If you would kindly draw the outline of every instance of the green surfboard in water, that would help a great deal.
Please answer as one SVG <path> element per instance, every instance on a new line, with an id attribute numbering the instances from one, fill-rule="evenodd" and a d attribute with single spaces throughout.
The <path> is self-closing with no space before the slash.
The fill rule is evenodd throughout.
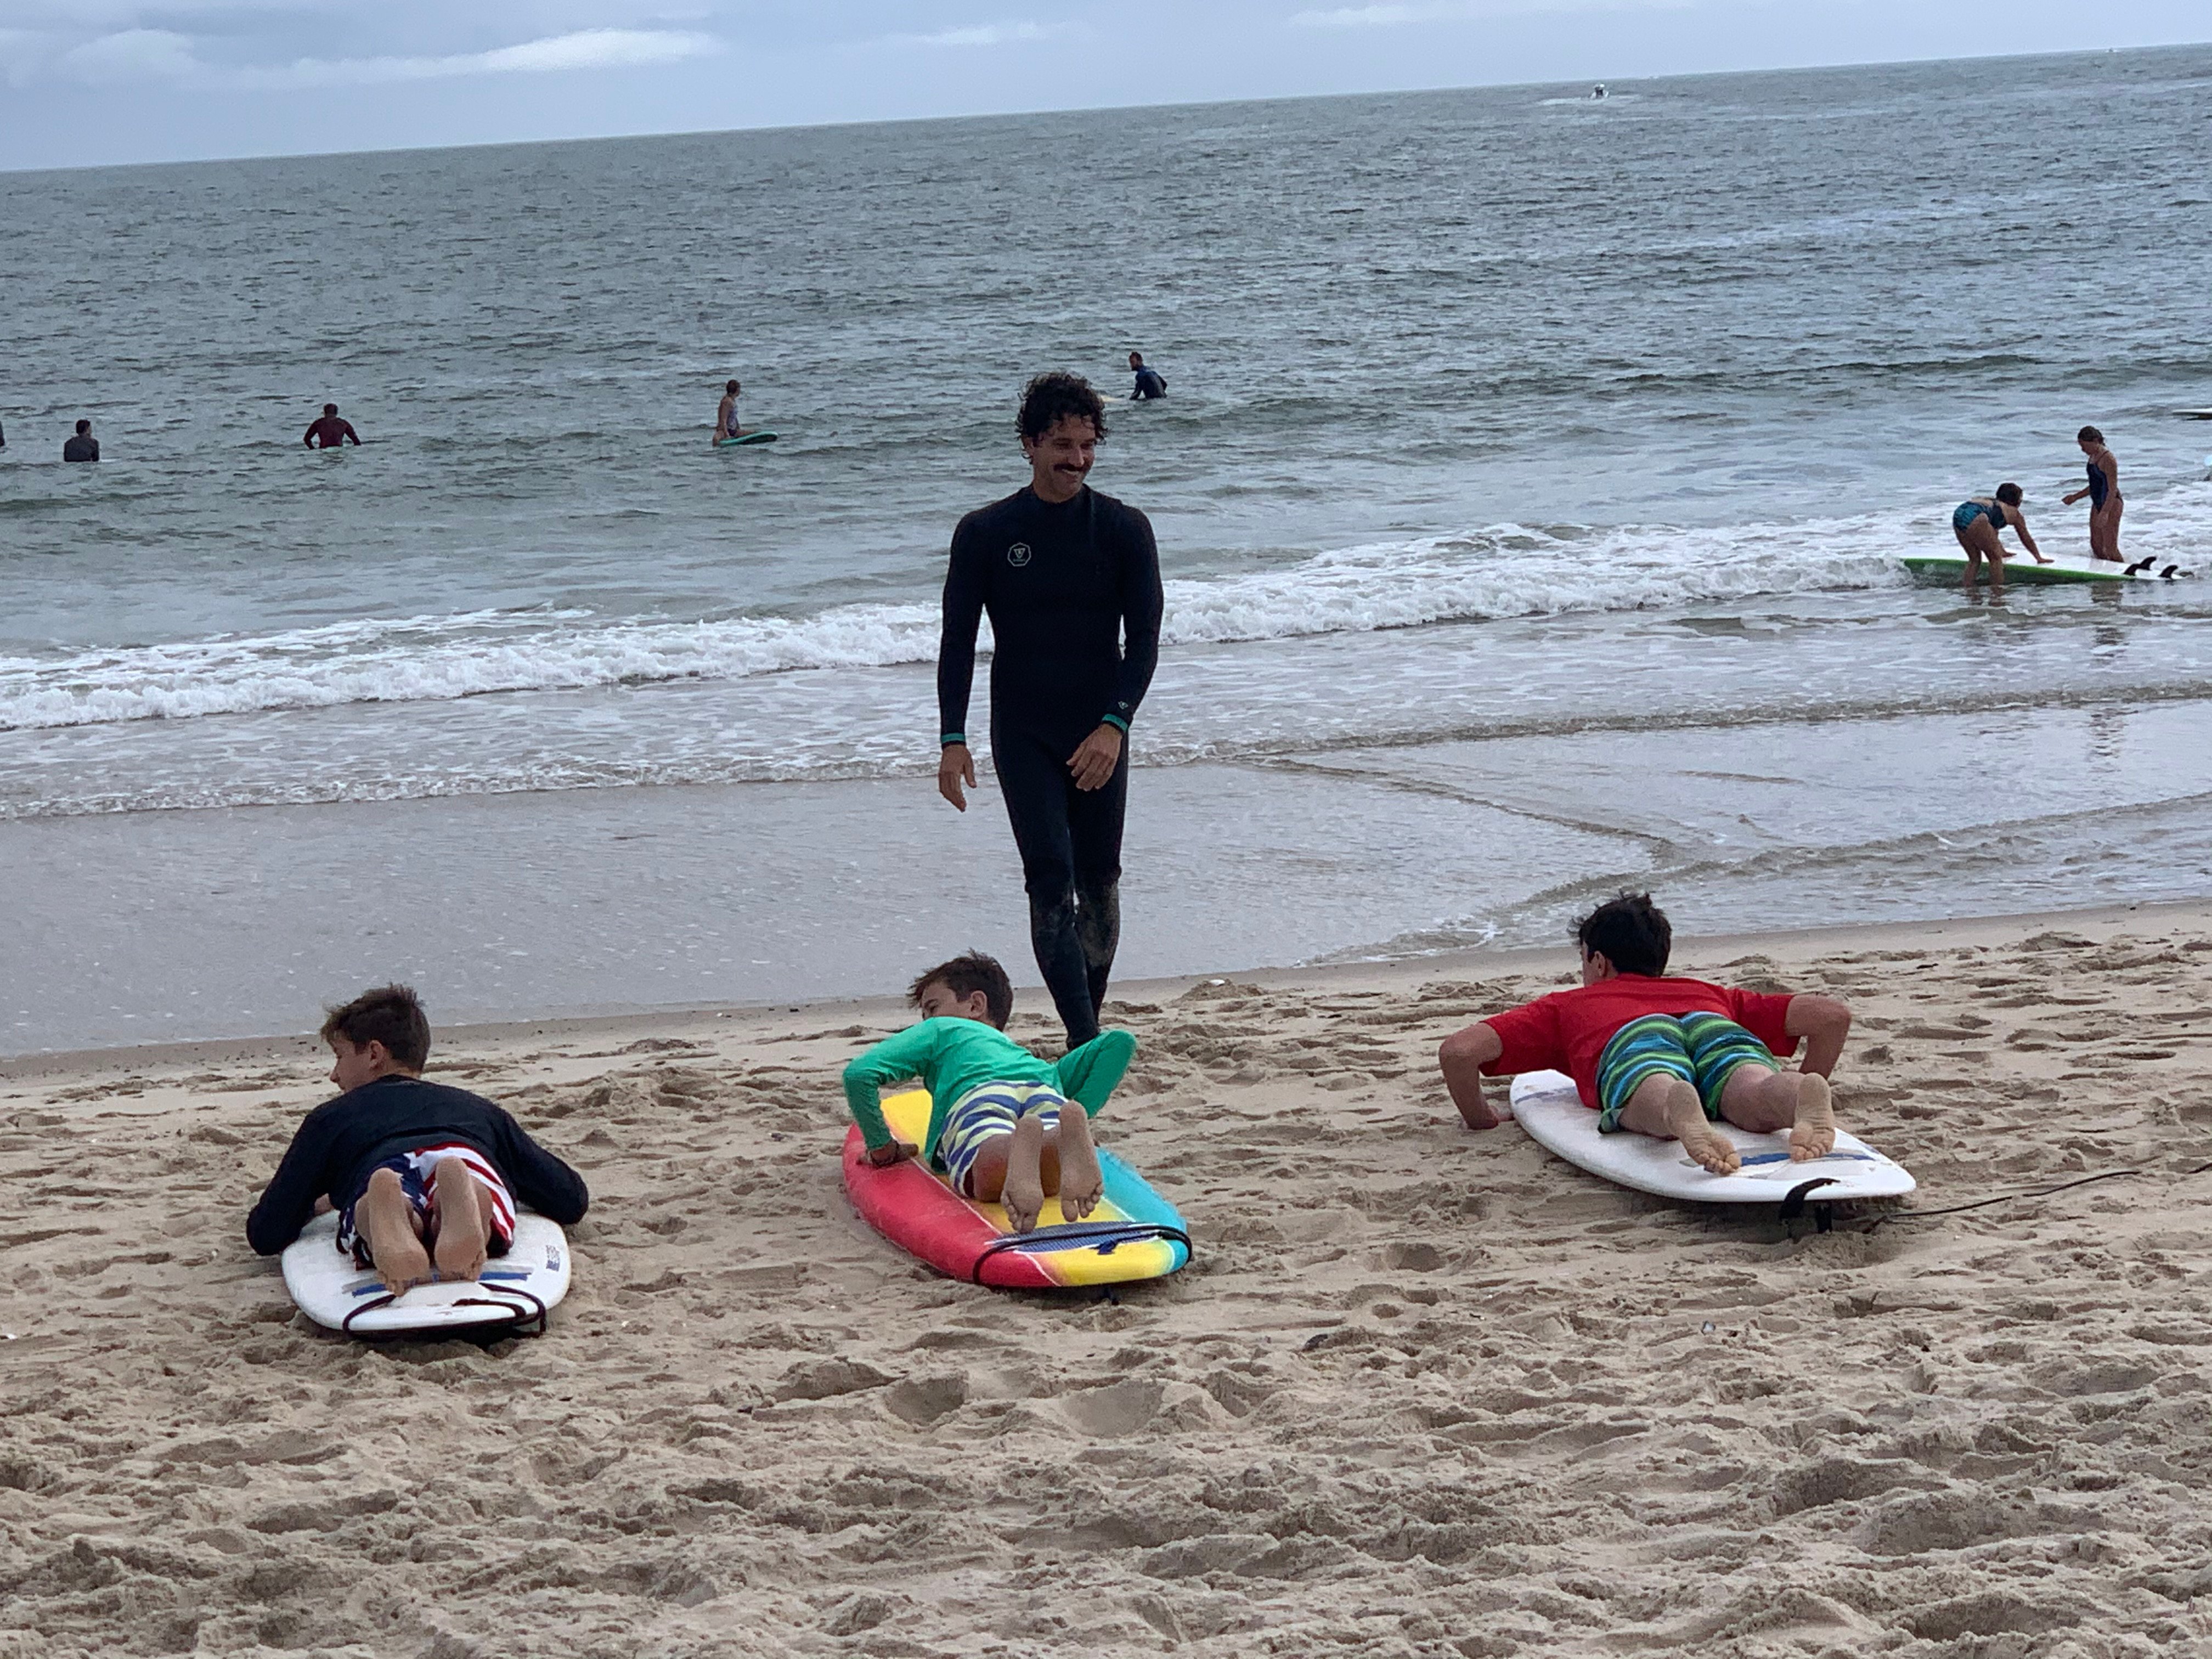
<path id="1" fill-rule="evenodd" d="M 2138 565 L 2089 561 L 2086 558 L 2062 556 L 2049 565 L 2039 564 L 2024 554 L 2005 559 L 2002 575 L 2006 584 L 2083 584 L 2166 581 L 2191 578 L 2195 572 L 2180 568 L 2171 561 L 2148 561 Z M 1967 561 L 1961 553 L 1905 556 L 1901 564 L 1916 577 L 1958 584 L 1963 580 Z M 1986 571 L 1979 580 L 1987 582 Z"/>
<path id="2" fill-rule="evenodd" d="M 719 449 L 776 442 L 778 434 L 772 431 L 757 428 L 741 429 L 737 436 L 717 437 L 714 446 Z"/>

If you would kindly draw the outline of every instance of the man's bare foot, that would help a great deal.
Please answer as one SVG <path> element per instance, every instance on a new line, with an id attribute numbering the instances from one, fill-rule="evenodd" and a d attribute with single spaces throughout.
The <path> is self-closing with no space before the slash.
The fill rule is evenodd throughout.
<path id="1" fill-rule="evenodd" d="M 1069 1221 L 1079 1221 L 1092 1212 L 1103 1196 L 1103 1178 L 1086 1111 L 1079 1104 L 1071 1101 L 1060 1112 L 1058 1195 L 1063 1218 Z"/>
<path id="2" fill-rule="evenodd" d="M 465 1162 L 457 1156 L 438 1160 L 431 1178 L 431 1200 L 437 1220 L 434 1261 L 441 1280 L 474 1280 L 479 1278 L 487 1262 L 489 1236 L 488 1196 Z"/>
<path id="3" fill-rule="evenodd" d="M 1836 1134 L 1831 1089 L 1826 1079 L 1808 1073 L 1801 1079 L 1795 1123 L 1790 1134 L 1790 1157 L 1799 1163 L 1824 1157 L 1834 1151 Z"/>
<path id="4" fill-rule="evenodd" d="M 1685 1085 L 1679 1098 L 1670 1103 L 1667 1127 L 1690 1158 L 1708 1171 L 1720 1176 L 1735 1173 L 1741 1166 L 1741 1158 L 1730 1139 L 1714 1127 L 1705 1117 L 1695 1094 Z"/>
<path id="5" fill-rule="evenodd" d="M 399 1296 L 419 1285 L 430 1283 L 433 1276 L 430 1258 L 416 1231 L 413 1215 L 397 1173 L 381 1168 L 373 1173 L 368 1187 L 356 1207 L 356 1229 L 368 1248 L 376 1273 L 392 1295 Z"/>
<path id="6" fill-rule="evenodd" d="M 1022 1118 L 1011 1139 L 1000 1201 L 1016 1233 L 1029 1233 L 1037 1226 L 1045 1195 L 1040 1169 L 1042 1139 L 1042 1127 L 1035 1116 Z"/>

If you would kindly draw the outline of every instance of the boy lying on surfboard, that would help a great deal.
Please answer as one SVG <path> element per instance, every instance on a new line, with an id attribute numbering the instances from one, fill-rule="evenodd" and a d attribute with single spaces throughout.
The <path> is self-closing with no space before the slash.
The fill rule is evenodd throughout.
<path id="1" fill-rule="evenodd" d="M 517 1200 L 562 1226 L 581 1220 L 589 1201 L 586 1183 L 574 1170 L 536 1144 L 507 1112 L 473 1093 L 422 1080 L 431 1042 L 428 1018 L 411 988 L 392 984 L 330 1011 L 319 1033 L 335 1054 L 330 1080 L 344 1092 L 307 1115 L 247 1221 L 248 1241 L 258 1255 L 276 1255 L 294 1242 L 313 1216 L 335 1207 L 340 1213 L 336 1247 L 375 1273 L 395 1297 L 422 1283 L 477 1279 L 489 1258 L 504 1255 L 513 1242 Z"/>
<path id="2" fill-rule="evenodd" d="M 1829 996 L 1759 994 L 1664 975 L 1671 945 L 1671 926 L 1647 894 L 1625 893 L 1597 908 L 1577 927 L 1583 984 L 1470 1025 L 1443 1042 L 1438 1058 L 1447 1086 L 1468 1127 L 1485 1131 L 1503 1121 L 1484 1098 L 1480 1078 L 1557 1069 L 1573 1078 L 1584 1104 L 1598 1110 L 1600 1132 L 1629 1131 L 1680 1141 L 1691 1159 L 1714 1174 L 1729 1175 L 1741 1167 L 1737 1151 L 1708 1124 L 1720 1120 L 1759 1133 L 1790 1128 L 1790 1157 L 1798 1162 L 1824 1157 L 1835 1147 L 1835 1125 L 1828 1080 L 1851 1023 L 1848 1006 Z M 1784 1071 L 1777 1058 L 1795 1053 L 1802 1038 L 1807 1044 L 1801 1071 Z"/>
<path id="3" fill-rule="evenodd" d="M 1134 1036 L 1110 1029 L 1052 1063 L 1037 1058 L 1003 1033 L 1013 1006 L 1011 982 L 1000 962 L 972 951 L 923 972 L 910 987 L 909 998 L 923 1016 L 919 1023 L 872 1047 L 848 1065 L 842 1077 L 848 1105 L 866 1145 L 866 1161 L 878 1169 L 919 1156 L 966 1199 L 1003 1205 L 1017 1233 L 1035 1230 L 1046 1197 L 1056 1194 L 1070 1222 L 1087 1217 L 1099 1202 L 1103 1183 L 1089 1122 L 1124 1075 L 1136 1048 Z M 884 1120 L 878 1096 L 883 1086 L 919 1077 L 932 1097 L 932 1112 L 922 1146 L 896 1140 Z"/>

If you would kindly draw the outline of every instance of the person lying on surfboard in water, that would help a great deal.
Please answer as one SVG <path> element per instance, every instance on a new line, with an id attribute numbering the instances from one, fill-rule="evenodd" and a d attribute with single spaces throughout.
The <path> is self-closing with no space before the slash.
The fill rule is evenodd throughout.
<path id="1" fill-rule="evenodd" d="M 1486 1018 L 1445 1039 L 1438 1056 L 1448 1090 L 1469 1129 L 1489 1130 L 1503 1120 L 1483 1097 L 1480 1078 L 1556 1069 L 1572 1077 L 1584 1104 L 1598 1111 L 1601 1133 L 1628 1131 L 1680 1141 L 1690 1158 L 1715 1175 L 1733 1174 L 1741 1160 L 1729 1139 L 1709 1126 L 1720 1120 L 1759 1133 L 1788 1128 L 1792 1160 L 1818 1159 L 1833 1151 L 1836 1132 L 1828 1080 L 1851 1023 L 1848 1006 L 1828 996 L 1750 992 L 1664 975 L 1671 946 L 1671 925 L 1647 895 L 1625 892 L 1597 908 L 1577 927 L 1582 986 Z M 1801 1071 L 1784 1071 L 1776 1057 L 1795 1054 L 1802 1039 L 1806 1044 Z"/>
<path id="2" fill-rule="evenodd" d="M 1043 1061 L 1004 1034 L 1013 1005 L 1011 981 L 999 961 L 973 951 L 927 970 L 910 987 L 909 998 L 923 1016 L 919 1023 L 872 1047 L 849 1063 L 842 1076 L 848 1106 L 866 1144 L 866 1162 L 880 1169 L 917 1156 L 965 1199 L 1003 1205 L 1017 1233 L 1036 1229 L 1046 1197 L 1058 1196 L 1063 1218 L 1073 1223 L 1088 1216 L 1100 1201 L 1103 1182 L 1089 1123 L 1124 1075 L 1137 1043 L 1127 1030 L 1107 1030 L 1054 1062 Z M 921 1146 L 897 1140 L 884 1121 L 878 1096 L 882 1087 L 919 1077 L 932 1097 L 931 1118 Z"/>
<path id="3" fill-rule="evenodd" d="M 431 1042 L 428 1018 L 411 988 L 395 984 L 373 990 L 329 1012 L 319 1034 L 335 1054 L 330 1080 L 344 1092 L 307 1115 L 247 1221 L 248 1241 L 258 1255 L 276 1255 L 295 1241 L 313 1217 L 334 1208 L 340 1212 L 336 1246 L 363 1268 L 373 1268 L 394 1296 L 434 1280 L 471 1280 L 512 1245 L 517 1200 L 565 1227 L 583 1218 L 590 1196 L 580 1174 L 536 1144 L 507 1112 L 475 1094 L 422 1079 Z"/>

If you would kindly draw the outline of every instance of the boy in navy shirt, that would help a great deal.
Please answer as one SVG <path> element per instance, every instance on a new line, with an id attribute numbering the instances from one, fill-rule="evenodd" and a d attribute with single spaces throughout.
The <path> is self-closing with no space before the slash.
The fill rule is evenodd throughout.
<path id="1" fill-rule="evenodd" d="M 332 1208 L 340 1212 L 337 1247 L 376 1272 L 394 1296 L 432 1280 L 472 1280 L 512 1243 L 518 1201 L 566 1226 L 581 1219 L 589 1203 L 586 1184 L 574 1170 L 536 1144 L 507 1112 L 479 1096 L 421 1079 L 431 1042 L 428 1019 L 411 988 L 392 984 L 331 1011 L 319 1033 L 335 1054 L 331 1080 L 344 1092 L 308 1114 L 247 1221 L 248 1241 L 258 1255 L 277 1255 L 297 1238 L 311 1217 Z"/>

